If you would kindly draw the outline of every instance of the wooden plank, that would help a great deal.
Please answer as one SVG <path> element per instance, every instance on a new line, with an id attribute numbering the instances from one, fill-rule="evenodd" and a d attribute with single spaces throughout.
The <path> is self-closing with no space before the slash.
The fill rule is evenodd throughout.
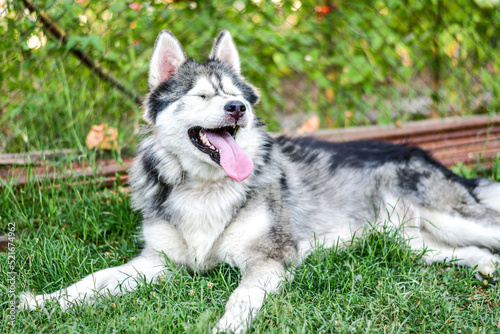
<path id="1" fill-rule="evenodd" d="M 75 164 L 69 169 L 61 170 L 57 169 L 52 166 L 30 168 L 30 171 L 26 168 L 18 168 L 7 170 L 0 170 L 0 179 L 7 180 L 12 184 L 17 187 L 23 186 L 29 183 L 41 183 L 43 179 L 54 181 L 65 180 L 69 178 L 79 179 L 78 178 L 99 176 L 105 178 L 104 183 L 108 186 L 112 185 L 112 181 L 116 180 L 116 175 L 119 174 L 124 183 L 129 179 L 127 173 L 132 163 L 133 158 L 123 160 L 121 165 L 114 160 L 108 160 L 100 161 L 95 168 L 90 166 Z"/>
<path id="2" fill-rule="evenodd" d="M 319 130 L 311 134 L 304 134 L 307 136 L 312 136 L 319 139 L 338 142 L 357 140 L 378 140 L 397 141 L 404 142 L 405 139 L 416 138 L 425 138 L 425 136 L 431 135 L 461 132 L 467 130 L 471 130 L 484 131 L 490 127 L 495 128 L 500 126 L 500 115 L 491 116 L 485 115 L 474 116 L 440 119 L 433 119 L 406 123 L 399 127 L 394 125 L 369 126 L 350 128 Z"/>
<path id="3" fill-rule="evenodd" d="M 328 141 L 381 140 L 419 146 L 427 150 L 440 162 L 449 167 L 459 162 L 467 166 L 473 166 L 479 161 L 489 167 L 500 152 L 500 115 L 490 117 L 486 115 L 469 117 L 427 120 L 407 123 L 400 127 L 392 126 L 372 126 L 342 129 L 322 130 L 307 134 L 286 134 L 292 137 L 298 137 L 309 136 Z M 0 179 L 11 179 L 14 186 L 21 187 L 28 183 L 40 183 L 42 179 L 47 178 L 55 182 L 69 178 L 101 176 L 104 186 L 112 186 L 116 180 L 116 174 L 120 174 L 122 185 L 128 182 L 128 171 L 133 159 L 125 159 L 121 165 L 113 160 L 98 161 L 97 170 L 90 166 L 74 164 L 69 170 L 57 170 L 52 166 L 39 166 L 29 167 L 32 172 L 28 173 L 26 168 L 0 169 Z M 17 162 L 22 161 L 31 161 L 37 157 L 47 157 L 48 152 L 33 152 L 21 158 L 17 157 L 12 158 Z M 70 149 L 57 152 L 70 152 Z"/>
<path id="4" fill-rule="evenodd" d="M 27 153 L 14 153 L 0 154 L 0 165 L 7 166 L 11 166 L 34 165 L 38 165 L 42 164 L 45 160 L 53 160 L 61 157 L 70 155 L 74 155 L 77 151 L 72 149 L 62 149 L 64 150 L 44 151 L 39 151 Z"/>
<path id="5" fill-rule="evenodd" d="M 321 130 L 307 135 L 320 139 L 337 142 L 357 140 L 383 140 L 395 143 L 404 143 L 414 146 L 418 146 L 428 151 L 439 161 L 448 167 L 462 161 L 466 166 L 473 166 L 479 161 L 489 167 L 500 152 L 500 115 L 494 116 L 481 115 L 461 118 L 436 119 L 407 123 L 400 127 L 392 125 L 386 126 L 374 126 L 328 130 Z M 304 136 L 296 135 L 291 136 Z"/>

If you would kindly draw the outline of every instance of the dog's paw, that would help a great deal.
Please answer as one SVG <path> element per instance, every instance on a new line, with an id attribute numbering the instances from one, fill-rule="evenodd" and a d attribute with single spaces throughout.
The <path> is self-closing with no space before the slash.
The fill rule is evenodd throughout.
<path id="1" fill-rule="evenodd" d="M 493 257 L 488 257 L 479 263 L 477 269 L 479 273 L 476 274 L 476 278 L 482 281 L 485 278 L 492 278 L 494 282 L 499 281 L 500 279 L 500 258 L 496 256 L 491 256 Z"/>
<path id="2" fill-rule="evenodd" d="M 217 333 L 227 333 L 244 334 L 247 329 L 248 322 L 243 320 L 241 317 L 235 316 L 231 314 L 226 313 L 219 321 L 216 326 L 212 329 L 212 333 L 216 334 Z"/>
<path id="3" fill-rule="evenodd" d="M 494 273 L 498 273 L 498 270 L 500 266 L 500 259 L 496 256 L 486 257 L 483 261 L 480 262 L 477 269 L 482 275 L 487 276 L 492 276 L 496 274 Z"/>
<path id="4" fill-rule="evenodd" d="M 34 310 L 38 308 L 42 308 L 45 300 L 37 298 L 33 293 L 29 292 L 24 292 L 19 295 L 19 300 L 18 309 L 25 310 Z"/>
<path id="5" fill-rule="evenodd" d="M 212 331 L 213 334 L 222 333 L 227 333 L 244 334 L 246 331 L 246 324 L 241 322 L 241 320 L 235 321 L 235 319 L 230 319 L 227 317 L 222 317 Z"/>
<path id="6" fill-rule="evenodd" d="M 67 307 L 67 301 L 62 298 L 58 298 L 53 294 L 47 294 L 35 295 L 30 292 L 23 292 L 18 296 L 19 300 L 18 309 L 23 310 L 21 309 L 27 310 L 46 309 L 48 303 L 52 303 L 58 304 L 64 311 Z"/>

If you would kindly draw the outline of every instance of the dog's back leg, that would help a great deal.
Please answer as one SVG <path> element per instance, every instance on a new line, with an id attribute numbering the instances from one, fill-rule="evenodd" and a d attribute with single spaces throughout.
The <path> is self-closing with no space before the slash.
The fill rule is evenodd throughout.
<path id="1" fill-rule="evenodd" d="M 484 275 L 491 275 L 498 273 L 497 269 L 500 265 L 500 258 L 492 254 L 491 250 L 500 250 L 500 213 L 481 202 L 468 203 L 440 211 L 429 208 L 420 208 L 420 234 L 430 250 L 426 257 L 428 263 L 434 262 L 451 261 L 456 264 L 472 267 L 477 266 L 477 270 Z"/>
<path id="2" fill-rule="evenodd" d="M 427 250 L 424 259 L 428 264 L 436 262 L 448 262 L 473 268 L 477 265 L 477 270 L 484 275 L 492 275 L 496 273 L 500 264 L 500 258 L 494 255 L 490 250 L 500 250 L 500 215 L 495 211 L 477 202 L 475 205 L 469 205 L 465 211 L 441 212 L 427 208 L 419 208 L 418 229 L 405 229 L 405 233 L 410 237 L 410 247 L 415 250 Z"/>
<path id="3" fill-rule="evenodd" d="M 125 292 L 134 290 L 141 281 L 153 281 L 161 275 L 167 275 L 162 255 L 156 253 L 143 251 L 143 253 L 126 264 L 117 267 L 104 269 L 89 275 L 80 281 L 66 288 L 53 293 L 34 296 L 32 293 L 23 293 L 19 296 L 20 300 L 19 309 L 35 309 L 38 307 L 43 308 L 47 301 L 52 300 L 58 302 L 62 309 L 66 309 L 77 303 L 92 303 L 99 294 L 104 294 L 109 293 L 113 295 L 119 295 Z"/>
<path id="4" fill-rule="evenodd" d="M 423 153 L 418 151 L 416 155 L 411 158 L 406 165 L 396 170 L 396 192 L 398 192 L 415 207 L 419 209 L 421 220 L 420 229 L 425 229 L 425 234 L 439 243 L 453 247 L 479 246 L 494 249 L 500 249 L 500 191 L 500 184 L 486 179 L 466 179 L 455 174 Z"/>
<path id="5" fill-rule="evenodd" d="M 432 239 L 440 243 L 455 247 L 476 246 L 496 250 L 500 250 L 500 216 L 494 211 L 479 204 L 463 212 L 452 214 L 421 209 L 422 216 L 420 226 L 421 233 L 428 239 Z"/>
<path id="6" fill-rule="evenodd" d="M 428 264 L 445 262 L 473 268 L 477 265 L 477 269 L 482 275 L 489 276 L 497 274 L 500 266 L 500 258 L 494 255 L 488 250 L 474 246 L 460 247 L 451 247 L 438 242 L 420 237 L 415 237 L 410 240 L 410 245 L 412 249 L 417 251 L 426 250 L 423 259 Z"/>
<path id="7" fill-rule="evenodd" d="M 405 233 L 411 237 L 410 245 L 413 249 L 420 250 L 424 248 L 428 249 L 425 259 L 427 263 L 447 261 L 452 261 L 457 264 L 471 267 L 478 266 L 478 270 L 483 274 L 490 275 L 495 271 L 495 265 L 500 262 L 498 258 L 494 256 L 490 250 L 500 250 L 500 184 L 484 179 L 466 179 L 456 175 L 424 153 L 417 151 L 404 167 L 396 169 L 396 190 L 403 199 L 408 200 L 418 213 L 418 224 L 411 224 L 419 229 L 410 229 L 405 226 Z"/>
<path id="8" fill-rule="evenodd" d="M 480 204 L 476 203 L 477 208 L 471 210 L 477 215 L 482 212 L 485 216 L 476 218 L 482 218 L 479 223 L 455 212 L 450 213 L 440 212 L 434 209 L 413 206 L 402 200 L 388 199 L 387 211 L 390 213 L 387 219 L 397 226 L 404 225 L 404 233 L 409 240 L 409 244 L 412 250 L 419 251 L 426 250 L 423 259 L 428 264 L 436 262 L 447 262 L 472 268 L 476 266 L 479 272 L 484 275 L 492 275 L 496 272 L 496 268 L 500 263 L 500 258 L 496 257 L 489 249 L 500 249 L 500 225 L 491 224 L 493 219 L 497 219 L 498 213 Z"/>

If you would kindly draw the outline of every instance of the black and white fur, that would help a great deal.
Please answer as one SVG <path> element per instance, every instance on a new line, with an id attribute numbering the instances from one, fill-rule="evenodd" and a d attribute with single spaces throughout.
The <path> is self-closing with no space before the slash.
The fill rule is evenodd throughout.
<path id="1" fill-rule="evenodd" d="M 47 295 L 22 294 L 21 307 L 31 308 L 42 307 L 47 299 L 55 298 L 64 309 L 76 302 L 91 302 L 97 293 L 120 294 L 122 289 L 133 290 L 142 277 L 149 281 L 170 274 L 165 267 L 165 254 L 172 263 L 194 270 L 204 271 L 223 261 L 241 269 L 242 277 L 240 284 L 230 297 L 224 314 L 213 331 L 244 332 L 261 307 L 266 294 L 275 292 L 284 278 L 294 274 L 284 269 L 298 265 L 318 243 L 331 246 L 350 241 L 368 227 L 379 223 L 392 224 L 405 233 L 413 250 L 428 248 L 424 258 L 427 263 L 447 261 L 476 268 L 482 275 L 493 275 L 500 260 L 491 252 L 500 249 L 500 184 L 484 179 L 465 179 L 454 174 L 417 148 L 374 142 L 327 143 L 309 139 L 274 138 L 265 133 L 251 108 L 258 102 L 258 91 L 241 77 L 239 56 L 228 31 L 219 33 L 207 62 L 199 63 L 187 58 L 179 42 L 169 31 L 162 31 L 158 37 L 151 60 L 149 76 L 149 94 L 145 101 L 145 118 L 151 127 L 150 134 L 141 144 L 130 174 L 134 207 L 142 212 L 144 248 L 138 257 L 123 265 L 99 271 L 64 289 Z M 214 155 L 199 148 L 202 129 L 229 129 L 236 125 L 238 129 L 234 137 L 236 144 L 253 162 L 252 174 L 239 182 L 229 177 Z M 236 117 L 227 106 L 238 102 L 240 112 Z"/>

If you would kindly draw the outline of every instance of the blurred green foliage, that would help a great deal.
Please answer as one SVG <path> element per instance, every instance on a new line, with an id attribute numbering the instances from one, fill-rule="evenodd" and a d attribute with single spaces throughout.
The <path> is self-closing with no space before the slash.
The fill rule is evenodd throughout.
<path id="1" fill-rule="evenodd" d="M 55 40 L 41 24 L 40 15 L 27 10 L 24 1 L 5 1 L 0 12 L 0 151 L 19 151 L 68 147 L 82 148 L 91 125 L 104 122 L 119 129 L 121 147 L 133 147 L 141 112 L 132 99 L 100 79 L 70 52 L 76 48 L 91 56 L 97 64 L 120 80 L 124 86 L 145 95 L 149 59 L 156 36 L 163 29 L 170 29 L 181 42 L 189 55 L 201 61 L 208 55 L 213 39 L 222 28 L 231 32 L 240 52 L 243 74 L 261 91 L 262 99 L 256 113 L 269 124 L 270 131 L 288 126 L 282 122 L 286 115 L 315 113 L 320 116 L 323 127 L 338 127 L 477 113 L 495 113 L 499 111 L 500 81 L 500 57 L 497 48 L 500 36 L 500 11 L 498 7 L 481 8 L 473 0 L 387 0 L 289 1 L 239 0 L 235 1 L 121 0 L 31 0 L 68 35 L 67 43 Z M 419 108 L 412 108 L 412 101 L 420 98 L 425 103 Z"/>

